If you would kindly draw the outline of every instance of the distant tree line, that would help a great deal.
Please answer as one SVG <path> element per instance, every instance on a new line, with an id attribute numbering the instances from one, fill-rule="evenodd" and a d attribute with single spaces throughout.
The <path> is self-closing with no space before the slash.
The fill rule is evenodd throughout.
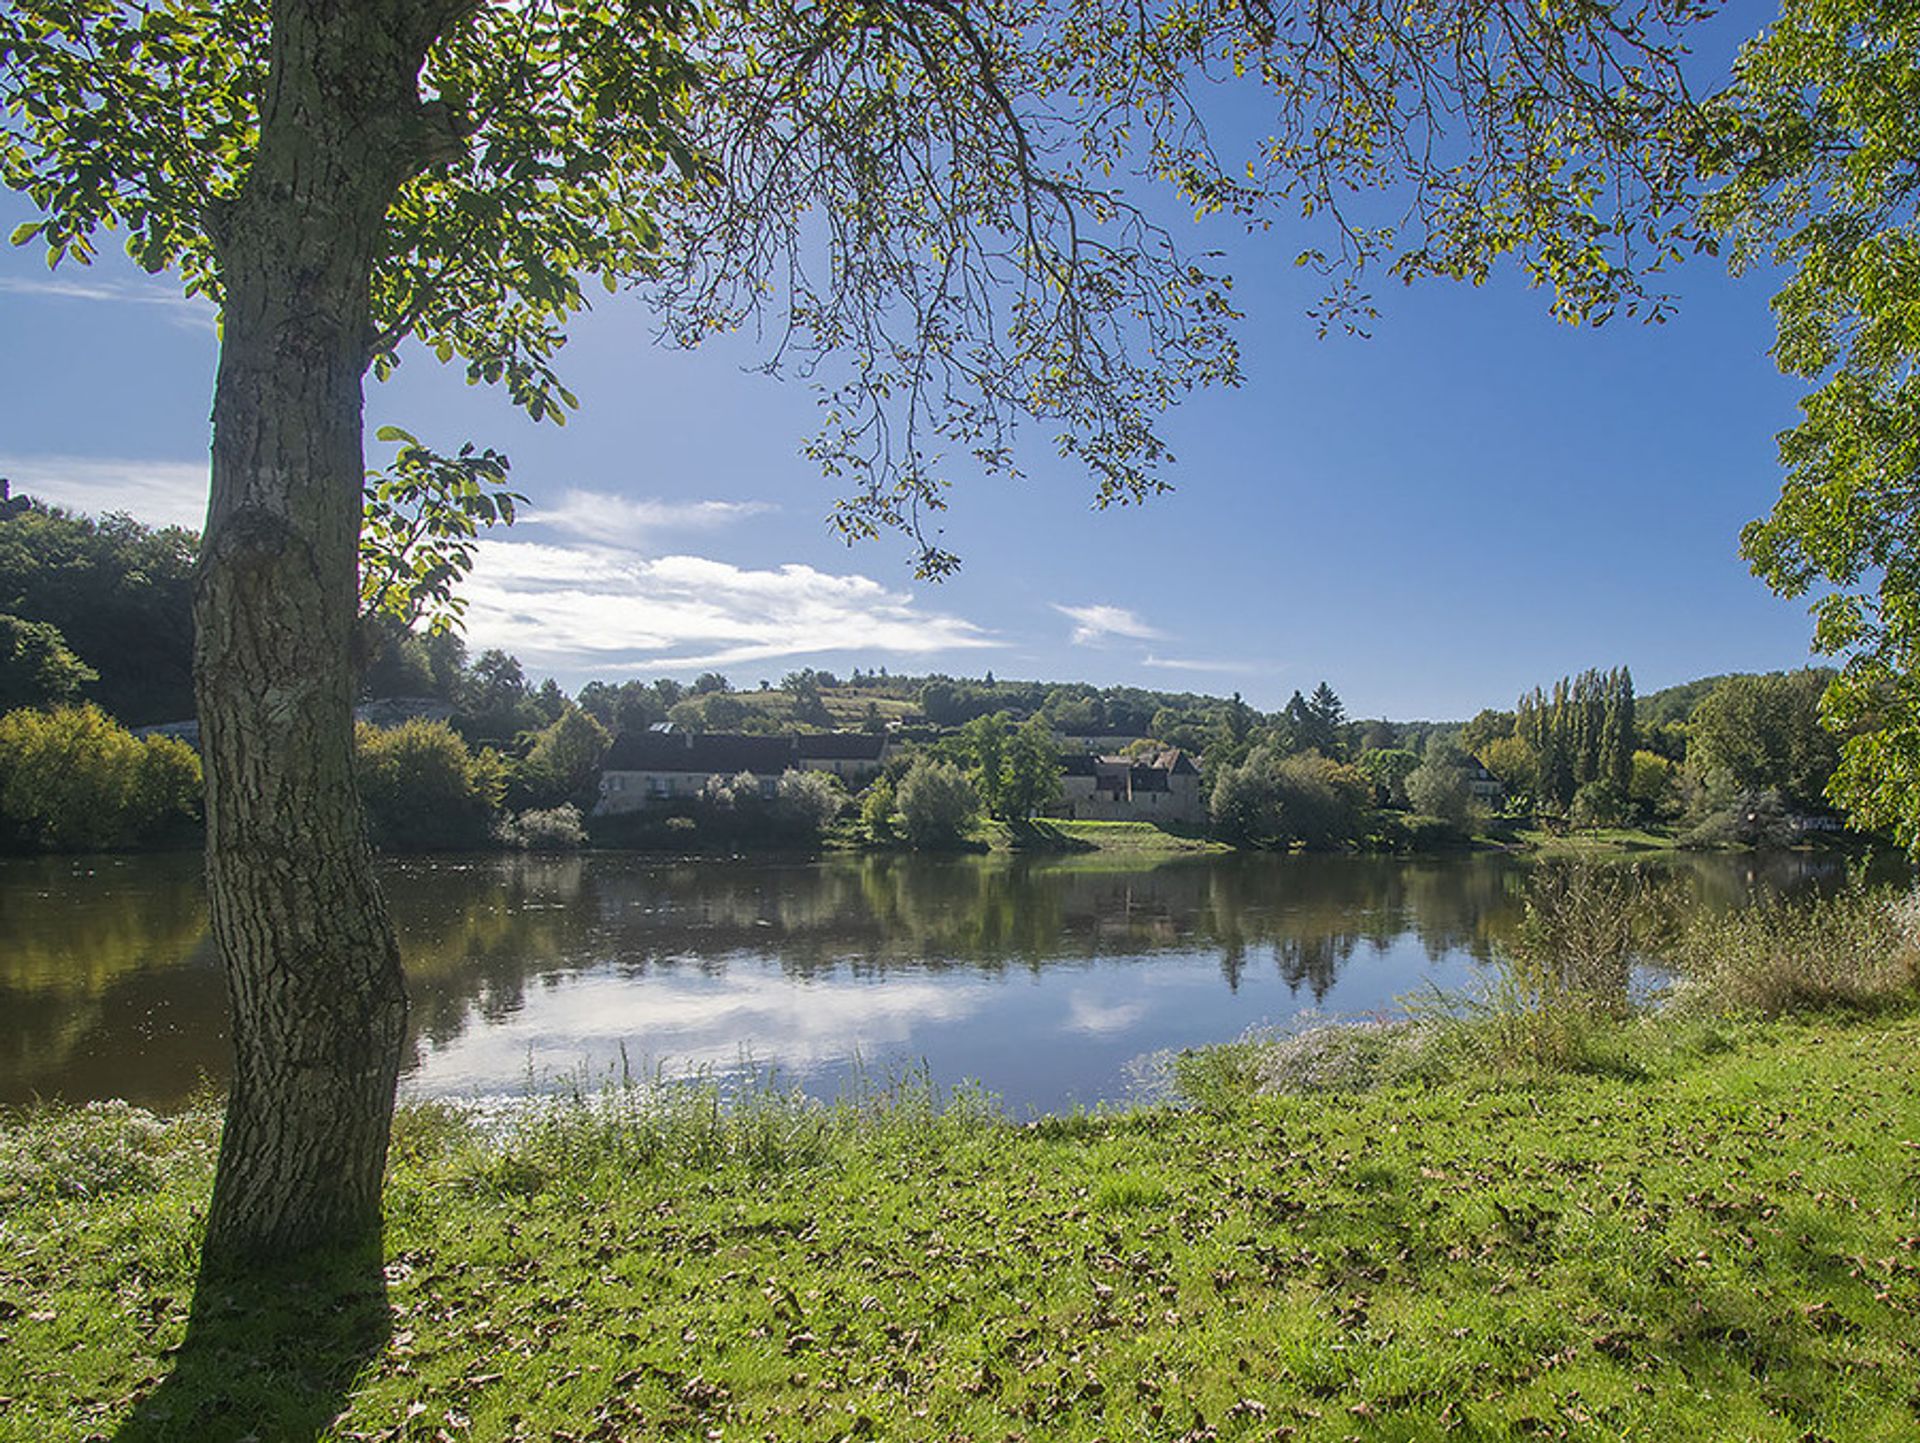
<path id="1" fill-rule="evenodd" d="M 362 734 L 362 784 L 375 837 L 390 848 L 564 844 L 593 805 L 600 762 L 615 735 L 666 723 L 689 731 L 904 730 L 909 743 L 876 791 L 857 800 L 869 836 L 930 846 L 963 838 L 981 812 L 1012 823 L 1044 813 L 1059 795 L 1057 735 L 1138 739 L 1127 750 L 1183 749 L 1197 760 L 1215 831 L 1243 845 L 1323 847 L 1418 845 L 1467 832 L 1488 808 L 1580 826 L 1663 824 L 1702 844 L 1780 840 L 1796 815 L 1823 812 L 1840 742 L 1819 723 L 1830 671 L 1704 678 L 1639 699 L 1625 667 L 1568 676 L 1464 723 L 1352 719 L 1327 681 L 1264 714 L 1240 697 L 1068 683 L 802 668 L 744 690 L 712 670 L 691 680 L 590 681 L 572 697 L 498 648 L 470 656 L 460 637 L 379 613 L 364 623 L 363 697 L 413 697 L 443 703 L 449 720 Z M 0 508 L 0 715 L 36 708 L 58 720 L 13 722 L 0 843 L 9 846 L 154 845 L 192 832 L 199 786 L 172 746 L 140 742 L 123 728 L 191 717 L 193 533 L 112 516 L 93 520 L 8 494 Z M 715 837 L 756 825 L 817 836 L 821 799 L 758 813 L 738 787 L 680 809 Z M 74 748 L 76 781 L 63 789 L 49 758 L 61 737 Z M 1482 769 L 1500 784 L 1497 800 L 1475 795 Z M 22 799 L 44 788 L 39 812 Z"/>

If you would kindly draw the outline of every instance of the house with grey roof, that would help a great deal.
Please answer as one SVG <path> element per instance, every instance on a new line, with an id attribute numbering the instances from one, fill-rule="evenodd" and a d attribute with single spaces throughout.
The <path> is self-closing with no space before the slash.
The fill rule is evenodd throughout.
<path id="1" fill-rule="evenodd" d="M 1201 791 L 1201 774 L 1193 759 L 1180 749 L 1170 748 L 1137 756 L 1079 754 L 1064 758 L 1060 801 L 1052 809 L 1052 815 L 1071 820 L 1136 820 L 1196 823 L 1206 821 L 1206 807 Z"/>
<path id="2" fill-rule="evenodd" d="M 862 733 L 827 733 L 803 735 L 762 735 L 650 730 L 623 732 L 610 747 L 602 766 L 597 814 L 625 812 L 699 795 L 710 779 L 750 773 L 760 781 L 763 794 L 771 799 L 780 776 L 791 769 L 830 772 L 854 788 L 880 774 L 893 746 L 888 737 Z"/>

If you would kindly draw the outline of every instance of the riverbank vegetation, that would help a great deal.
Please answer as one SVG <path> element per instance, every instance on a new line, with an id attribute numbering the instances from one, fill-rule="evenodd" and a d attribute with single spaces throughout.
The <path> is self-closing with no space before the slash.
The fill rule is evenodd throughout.
<path id="1" fill-rule="evenodd" d="M 838 846 L 962 849 L 996 845 L 1035 818 L 1063 819 L 1062 760 L 1097 753 L 1143 761 L 1180 751 L 1199 769 L 1199 807 L 1161 836 L 1176 851 L 1195 822 L 1229 846 L 1408 853 L 1479 844 L 1531 848 L 1770 847 L 1800 844 L 1841 824 L 1824 799 L 1846 739 L 1823 727 L 1820 708 L 1834 676 L 1823 670 L 1711 678 L 1637 698 L 1627 669 L 1591 670 L 1528 690 L 1510 710 L 1486 709 L 1464 723 L 1354 719 L 1326 681 L 1265 714 L 1243 700 L 1127 687 L 802 668 L 747 687 L 711 671 L 693 679 L 586 683 L 572 696 L 497 649 L 471 656 L 455 634 L 418 631 L 384 612 L 366 617 L 360 773 L 376 843 L 393 851 L 582 843 L 692 851 Z M 15 731 L 76 736 L 71 779 L 0 750 L 0 770 L 23 778 L 0 826 L 11 848 L 138 847 L 191 841 L 199 802 L 184 768 L 152 818 L 96 805 L 96 793 L 125 786 L 90 774 L 107 751 L 173 752 L 120 731 L 120 723 L 171 723 L 166 734 L 193 742 L 186 674 L 191 631 L 187 571 L 196 538 L 114 517 L 94 521 L 9 494 L 0 514 L 0 697 L 28 718 Z M 882 774 L 858 778 L 836 810 L 824 794 L 763 806 L 799 784 L 761 775 L 759 799 L 730 774 L 641 818 L 593 818 L 603 760 L 617 735 L 658 727 L 757 734 L 863 731 L 889 738 Z M 78 830 L 45 819 L 55 813 L 88 819 Z"/>
<path id="2" fill-rule="evenodd" d="M 295 1289 L 267 1276 L 207 1296 L 190 1331 L 185 1308 L 218 1127 L 208 1106 L 163 1120 L 120 1105 L 20 1113 L 0 1129 L 0 1436 L 473 1438 L 1083 1439 L 1614 1438 L 1907 1439 L 1920 1419 L 1920 1102 L 1912 902 L 1857 886 L 1824 903 L 1737 912 L 1681 937 L 1676 995 L 1657 1011 L 1630 1004 L 1620 965 L 1657 925 L 1658 896 L 1632 872 L 1567 870 L 1533 892 L 1528 928 L 1488 995 L 1398 1022 L 1254 1039 L 1167 1059 L 1175 1098 L 1112 1114 L 1012 1121 L 975 1094 L 942 1098 L 913 1078 L 826 1106 L 769 1088 L 624 1088 L 484 1120 L 435 1106 L 401 1110 L 391 1165 L 382 1256 L 345 1259 Z"/>

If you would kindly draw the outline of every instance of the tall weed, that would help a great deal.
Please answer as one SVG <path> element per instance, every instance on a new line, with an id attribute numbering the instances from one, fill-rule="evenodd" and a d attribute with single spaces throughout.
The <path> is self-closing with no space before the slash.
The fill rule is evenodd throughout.
<path id="1" fill-rule="evenodd" d="M 1672 890 L 1636 867 L 1576 862 L 1544 864 L 1530 878 L 1522 923 L 1511 943 L 1496 952 L 1498 972 L 1480 997 L 1472 999 L 1466 1012 L 1478 1022 L 1486 1050 L 1495 1063 L 1553 1072 L 1577 1070 L 1615 1061 L 1614 1032 L 1633 1010 L 1632 979 L 1635 967 L 1663 953 L 1676 931 Z"/>

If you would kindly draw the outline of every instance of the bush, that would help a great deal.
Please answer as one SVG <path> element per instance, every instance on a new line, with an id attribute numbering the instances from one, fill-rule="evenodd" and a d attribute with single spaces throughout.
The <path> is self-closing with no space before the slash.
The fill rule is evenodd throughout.
<path id="1" fill-rule="evenodd" d="M 17 842 L 33 849 L 80 850 L 124 848 L 156 843 L 192 824 L 199 810 L 202 775 L 198 758 L 183 742 L 167 737 L 137 738 L 95 706 L 88 705 L 51 711 L 17 710 L 0 719 L 0 817 Z"/>
<path id="2" fill-rule="evenodd" d="M 1272 843 L 1282 835 L 1282 820 L 1273 756 L 1268 748 L 1256 748 L 1240 764 L 1224 767 L 1214 783 L 1209 800 L 1209 815 L 1214 836 L 1238 847 Z"/>
<path id="3" fill-rule="evenodd" d="M 446 723 L 416 719 L 388 730 L 363 724 L 356 730 L 358 778 L 371 836 L 378 846 L 399 851 L 479 849 L 489 844 L 493 817 L 504 790 L 504 766 L 496 753 L 484 749 L 476 755 Z"/>
<path id="4" fill-rule="evenodd" d="M 612 741 L 609 732 L 593 717 L 570 703 L 557 720 L 537 733 L 528 752 L 515 771 L 511 789 L 515 803 L 524 807 L 553 808 L 565 803 L 591 805 L 597 786 L 601 762 Z"/>
<path id="5" fill-rule="evenodd" d="M 963 840 L 979 815 L 980 802 L 972 786 L 960 769 L 952 764 L 923 758 L 915 763 L 898 790 L 897 799 L 906 838 L 917 850 L 953 847 Z"/>
<path id="6" fill-rule="evenodd" d="M 1370 843 L 1374 849 L 1394 853 L 1418 853 L 1438 851 L 1460 846 L 1464 839 L 1461 829 L 1438 817 L 1386 812 L 1377 819 L 1378 827 Z"/>
<path id="7" fill-rule="evenodd" d="M 528 851 L 556 851 L 575 850 L 585 845 L 588 839 L 579 809 L 570 803 L 548 809 L 529 809 L 505 819 L 497 830 L 497 838 L 503 846 Z"/>
<path id="8" fill-rule="evenodd" d="M 1495 953 L 1500 968 L 1492 987 L 1476 1009 L 1497 1062 L 1558 1072 L 1589 1062 L 1592 1042 L 1607 1025 L 1625 1018 L 1631 1010 L 1630 982 L 1634 964 L 1657 954 L 1672 937 L 1674 911 L 1667 888 L 1655 884 L 1637 867 L 1572 863 L 1541 865 L 1529 881 L 1524 918 L 1512 942 Z"/>
<path id="9" fill-rule="evenodd" d="M 882 776 L 870 784 L 861 798 L 861 821 L 870 839 L 876 841 L 891 841 L 893 834 L 893 820 L 896 804 L 896 791 L 891 781 Z"/>
<path id="10" fill-rule="evenodd" d="M 844 787 L 836 776 L 826 772 L 788 769 L 777 782 L 773 811 L 782 828 L 815 838 L 837 819 L 848 801 Z"/>
<path id="11" fill-rule="evenodd" d="M 1628 801 L 1610 780 L 1600 779 L 1580 785 L 1573 798 L 1569 813 L 1569 822 L 1575 829 L 1590 829 L 1621 826 L 1627 819 Z"/>
<path id="12" fill-rule="evenodd" d="M 1371 794 L 1371 787 L 1359 773 L 1314 751 L 1284 759 L 1276 768 L 1275 785 L 1283 825 L 1283 839 L 1315 850 L 1335 848 L 1351 840 L 1358 833 L 1362 810 Z"/>
<path id="13" fill-rule="evenodd" d="M 1462 766 L 1444 757 L 1429 757 L 1407 776 L 1405 789 L 1409 805 L 1418 814 L 1439 819 L 1458 830 L 1464 830 L 1468 824 L 1472 796 L 1467 773 Z"/>
<path id="14" fill-rule="evenodd" d="M 1825 1008 L 1867 1009 L 1911 999 L 1920 986 L 1920 894 L 1869 889 L 1857 877 L 1834 896 L 1792 903 L 1772 897 L 1739 910 L 1694 921 L 1682 934 L 1675 956 L 1681 975 L 1674 1006 L 1684 1011 L 1769 1017 Z"/>
<path id="15" fill-rule="evenodd" d="M 1239 846 L 1284 846 L 1297 843 L 1311 849 L 1332 848 L 1356 836 L 1363 808 L 1373 789 L 1362 773 L 1309 751 L 1280 761 L 1269 747 L 1255 748 L 1241 764 L 1223 769 L 1210 797 L 1210 815 L 1215 836 Z"/>
<path id="16" fill-rule="evenodd" d="M 1754 790 L 1734 786 L 1728 773 L 1715 773 L 1697 789 L 1690 812 L 1692 825 L 1679 838 L 1681 846 L 1702 849 L 1720 847 L 1778 848 L 1790 845 L 1796 838 L 1796 829 L 1779 793 L 1771 789 Z"/>

